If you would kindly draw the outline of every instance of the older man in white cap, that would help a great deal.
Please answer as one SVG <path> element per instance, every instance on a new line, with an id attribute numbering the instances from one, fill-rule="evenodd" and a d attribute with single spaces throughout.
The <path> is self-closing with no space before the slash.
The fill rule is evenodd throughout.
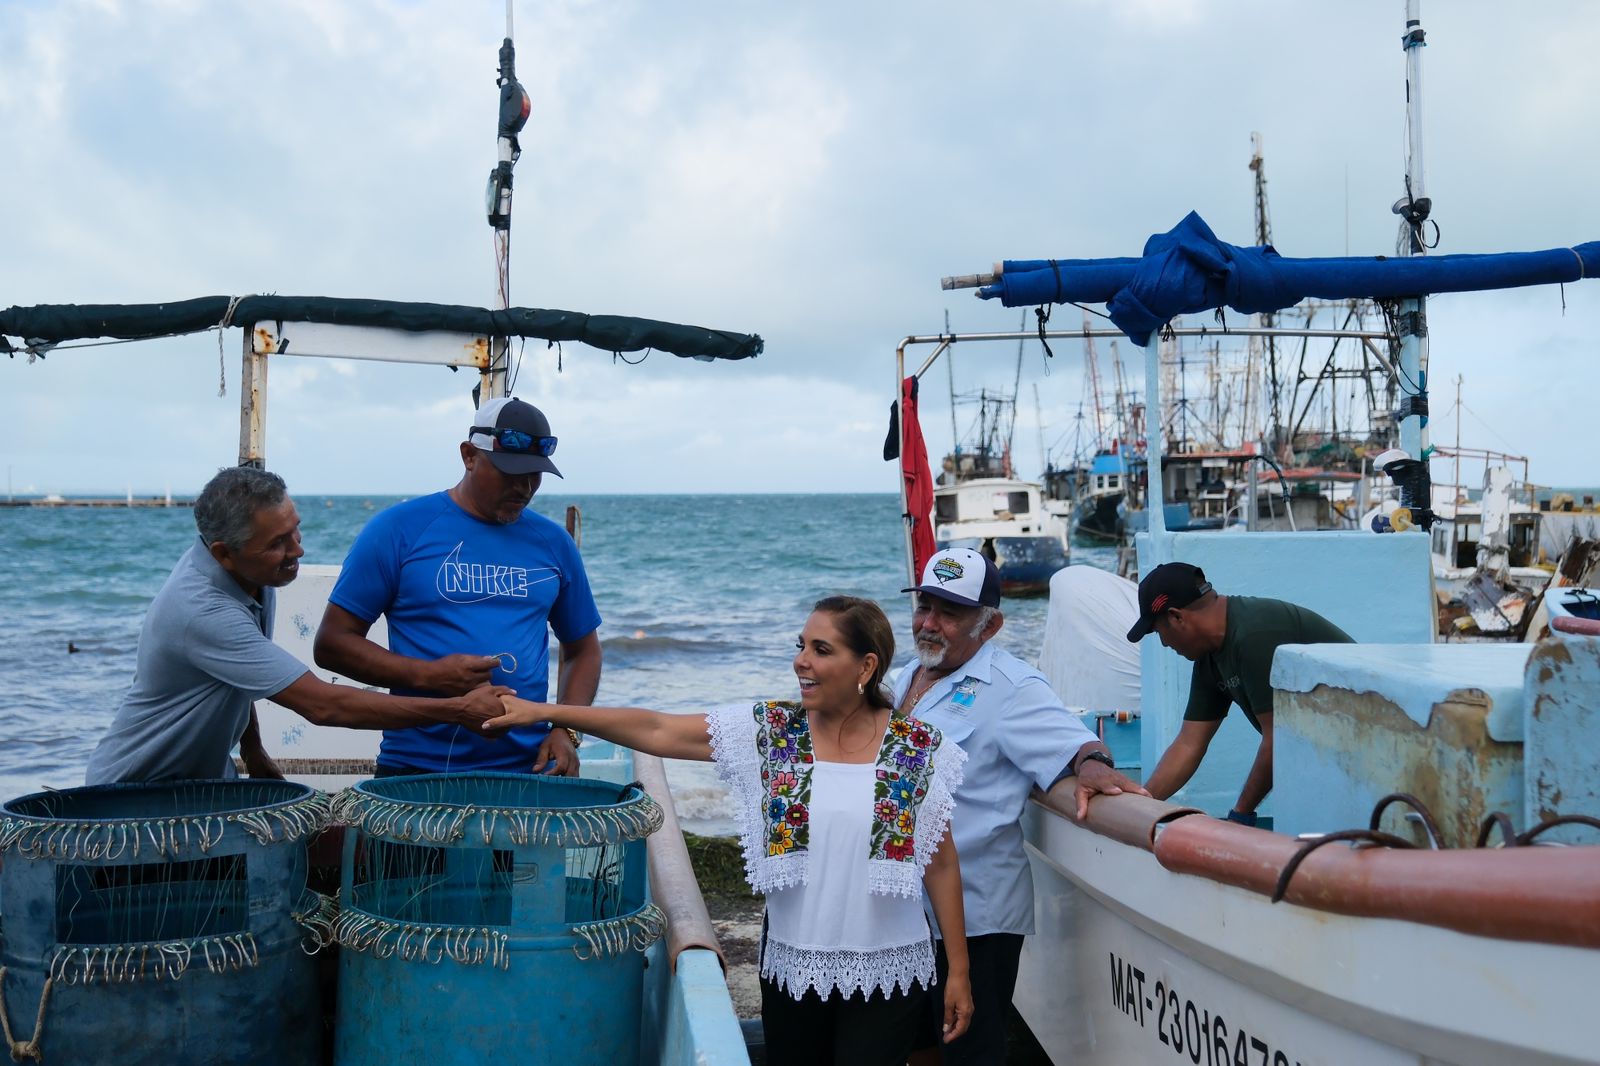
<path id="1" fill-rule="evenodd" d="M 512 687 L 520 697 L 543 703 L 548 695 L 550 629 L 561 643 L 561 669 L 555 703 L 592 704 L 601 673 L 600 619 L 578 549 L 562 526 L 526 508 L 547 474 L 561 475 L 551 458 L 558 443 L 543 412 L 518 398 L 502 398 L 483 403 L 458 450 L 465 472 L 455 488 L 395 505 L 374 517 L 356 539 L 332 593 L 314 645 L 318 665 L 367 683 L 406 693 L 445 695 L 468 691 L 489 680 Z M 541 725 L 511 730 L 492 739 L 448 725 L 386 731 L 378 758 L 377 776 L 476 770 L 578 774 L 577 733 Z M 380 614 L 387 617 L 388 649 L 368 639 L 367 631 Z"/>
<path id="2" fill-rule="evenodd" d="M 993 562 L 972 548 L 937 550 L 924 567 L 921 583 L 904 591 L 916 594 L 912 629 L 919 663 L 896 678 L 895 707 L 936 726 L 969 755 L 963 782 L 957 792 L 953 831 L 961 866 L 968 946 L 975 1005 L 972 1027 L 961 1037 L 941 1047 L 944 1063 L 1004 1063 L 1007 1019 L 1024 936 L 1033 931 L 1033 893 L 1019 820 L 1031 791 L 1074 777 L 1078 818 L 1084 818 L 1091 795 L 1146 792 L 1116 770 L 1110 754 L 1093 732 L 1063 706 L 1039 671 L 991 642 L 1003 627 L 999 574 Z M 928 999 L 930 1010 L 915 1062 L 939 1062 L 936 1020 L 942 1018 L 941 982 Z M 937 955 L 942 979 L 945 956 L 941 942 Z"/>

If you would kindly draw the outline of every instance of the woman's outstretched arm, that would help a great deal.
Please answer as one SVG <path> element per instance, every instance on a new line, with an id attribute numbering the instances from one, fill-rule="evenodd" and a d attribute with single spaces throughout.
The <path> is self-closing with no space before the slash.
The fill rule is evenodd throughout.
<path id="1" fill-rule="evenodd" d="M 706 715 L 700 714 L 669 714 L 645 709 L 536 703 L 512 696 L 503 696 L 502 700 L 507 713 L 484 723 L 484 730 L 490 734 L 515 726 L 548 721 L 559 727 L 570 727 L 591 735 L 664 758 L 711 761 L 712 753 Z"/>

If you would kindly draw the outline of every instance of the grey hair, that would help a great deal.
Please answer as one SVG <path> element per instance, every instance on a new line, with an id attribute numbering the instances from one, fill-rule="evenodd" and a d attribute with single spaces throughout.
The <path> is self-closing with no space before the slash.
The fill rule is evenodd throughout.
<path id="1" fill-rule="evenodd" d="M 235 551 L 241 549 L 251 536 L 254 514 L 260 510 L 280 505 L 287 496 L 286 484 L 278 475 L 253 467 L 223 467 L 203 488 L 194 503 L 194 517 L 200 535 L 207 545 L 221 543 Z"/>
<path id="2" fill-rule="evenodd" d="M 976 638 L 981 636 L 992 620 L 999 612 L 999 608 L 988 606 L 981 606 L 975 618 L 973 626 L 969 632 L 969 637 Z"/>

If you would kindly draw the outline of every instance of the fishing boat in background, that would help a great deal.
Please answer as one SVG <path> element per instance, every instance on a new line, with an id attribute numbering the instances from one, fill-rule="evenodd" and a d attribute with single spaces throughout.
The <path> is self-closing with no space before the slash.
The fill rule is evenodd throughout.
<path id="1" fill-rule="evenodd" d="M 1034 595 L 1046 593 L 1051 575 L 1068 565 L 1067 524 L 1045 509 L 1040 483 L 1010 478 L 978 478 L 934 488 L 935 539 L 940 548 L 969 547 L 992 559 L 998 568 L 1003 595 Z"/>
<path id="2" fill-rule="evenodd" d="M 1119 447 L 1095 452 L 1086 468 L 1076 468 L 1077 477 L 1073 478 L 1072 535 L 1095 541 L 1118 541 L 1125 535 L 1123 504 L 1136 469 L 1142 469 L 1142 460 L 1135 458 L 1131 463 L 1127 454 Z"/>
<path id="3" fill-rule="evenodd" d="M 1600 590 L 1563 587 L 1544 597 L 1551 635 L 1536 644 L 1437 644 L 1429 529 L 1437 528 L 1427 459 L 1425 295 L 1600 278 L 1600 241 L 1527 254 L 1425 257 L 1420 233 L 1432 207 L 1422 183 L 1420 62 L 1424 35 L 1417 0 L 1407 0 L 1404 38 L 1409 140 L 1399 256 L 1291 261 L 1270 248 L 1224 245 L 1196 215 L 1147 241 L 1142 258 L 1006 262 L 997 273 L 945 280 L 1010 305 L 1103 302 L 1113 323 L 1146 351 L 1147 410 L 1163 411 L 1160 339 L 1179 315 L 1225 306 L 1240 314 L 1277 312 L 1306 298 L 1392 300 L 1398 327 L 1385 357 L 1402 398 L 1395 411 L 1400 450 L 1372 459 L 1397 490 L 1380 515 L 1384 531 L 1256 532 L 1242 537 L 1167 529 L 1163 478 L 1149 477 L 1149 530 L 1136 539 L 1140 570 L 1177 559 L 1199 566 L 1221 592 L 1282 598 L 1323 614 L 1360 643 L 1281 647 L 1274 662 L 1274 789 L 1262 809 L 1277 831 L 1223 822 L 1257 749 L 1257 736 L 1233 716 L 1219 730 L 1198 773 L 1170 804 L 1127 795 L 1097 798 L 1080 824 L 1070 809 L 1037 795 L 1023 823 L 1035 885 L 1036 932 L 1024 946 L 1015 1004 L 1053 1061 L 1111 1066 L 1175 1061 L 1240 1064 L 1591 1063 L 1600 1059 L 1589 1017 L 1600 958 Z M 1091 708 L 1120 768 L 1152 767 L 1178 732 L 1191 670 L 1174 652 L 1149 639 L 1141 645 L 1142 713 L 1109 720 Z M 1071 597 L 1051 602 L 1051 628 L 1071 629 Z M 1150 465 L 1160 470 L 1164 434 L 1150 433 Z"/>
<path id="4" fill-rule="evenodd" d="M 950 394 L 953 448 L 944 458 L 933 488 L 933 535 L 938 548 L 970 547 L 996 562 L 1003 596 L 1046 594 L 1051 575 L 1068 565 L 1069 523 L 1064 517 L 1046 508 L 1042 484 L 1017 477 L 1011 452 L 1016 410 L 1015 386 L 1009 394 L 982 389 L 970 396 L 956 395 L 952 370 Z M 964 436 L 956 431 L 959 407 L 972 405 L 977 409 L 970 429 Z"/>

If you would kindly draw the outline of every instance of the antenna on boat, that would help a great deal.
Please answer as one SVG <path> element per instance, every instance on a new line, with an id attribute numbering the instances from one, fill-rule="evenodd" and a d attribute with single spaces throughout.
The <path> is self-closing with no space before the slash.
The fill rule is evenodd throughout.
<path id="1" fill-rule="evenodd" d="M 487 220 L 493 231 L 497 276 L 497 306 L 503 310 L 510 307 L 509 256 L 513 177 L 513 169 L 520 156 L 518 137 L 531 112 L 531 98 L 516 78 L 513 36 L 513 0 L 506 0 L 506 33 L 498 53 L 499 111 L 498 115 L 497 162 L 489 177 L 486 195 Z M 490 366 L 483 372 L 479 388 L 479 402 L 506 395 L 509 363 L 509 335 L 491 337 Z"/>
<path id="2" fill-rule="evenodd" d="M 1425 297 L 1400 300 L 1395 326 L 1400 338 L 1398 386 L 1403 396 L 1396 414 L 1399 425 L 1400 449 L 1421 467 L 1409 473 L 1418 499 L 1405 501 L 1422 509 L 1418 522 L 1425 531 L 1432 524 L 1431 493 L 1428 476 L 1428 344 Z M 1405 194 L 1391 209 L 1401 220 L 1396 254 L 1415 258 L 1426 255 L 1428 246 L 1422 234 L 1431 212 L 1431 200 L 1425 195 L 1422 113 L 1422 50 L 1427 42 L 1420 16 L 1420 0 L 1405 0 L 1406 25 L 1401 44 L 1406 56 L 1406 157 Z"/>

